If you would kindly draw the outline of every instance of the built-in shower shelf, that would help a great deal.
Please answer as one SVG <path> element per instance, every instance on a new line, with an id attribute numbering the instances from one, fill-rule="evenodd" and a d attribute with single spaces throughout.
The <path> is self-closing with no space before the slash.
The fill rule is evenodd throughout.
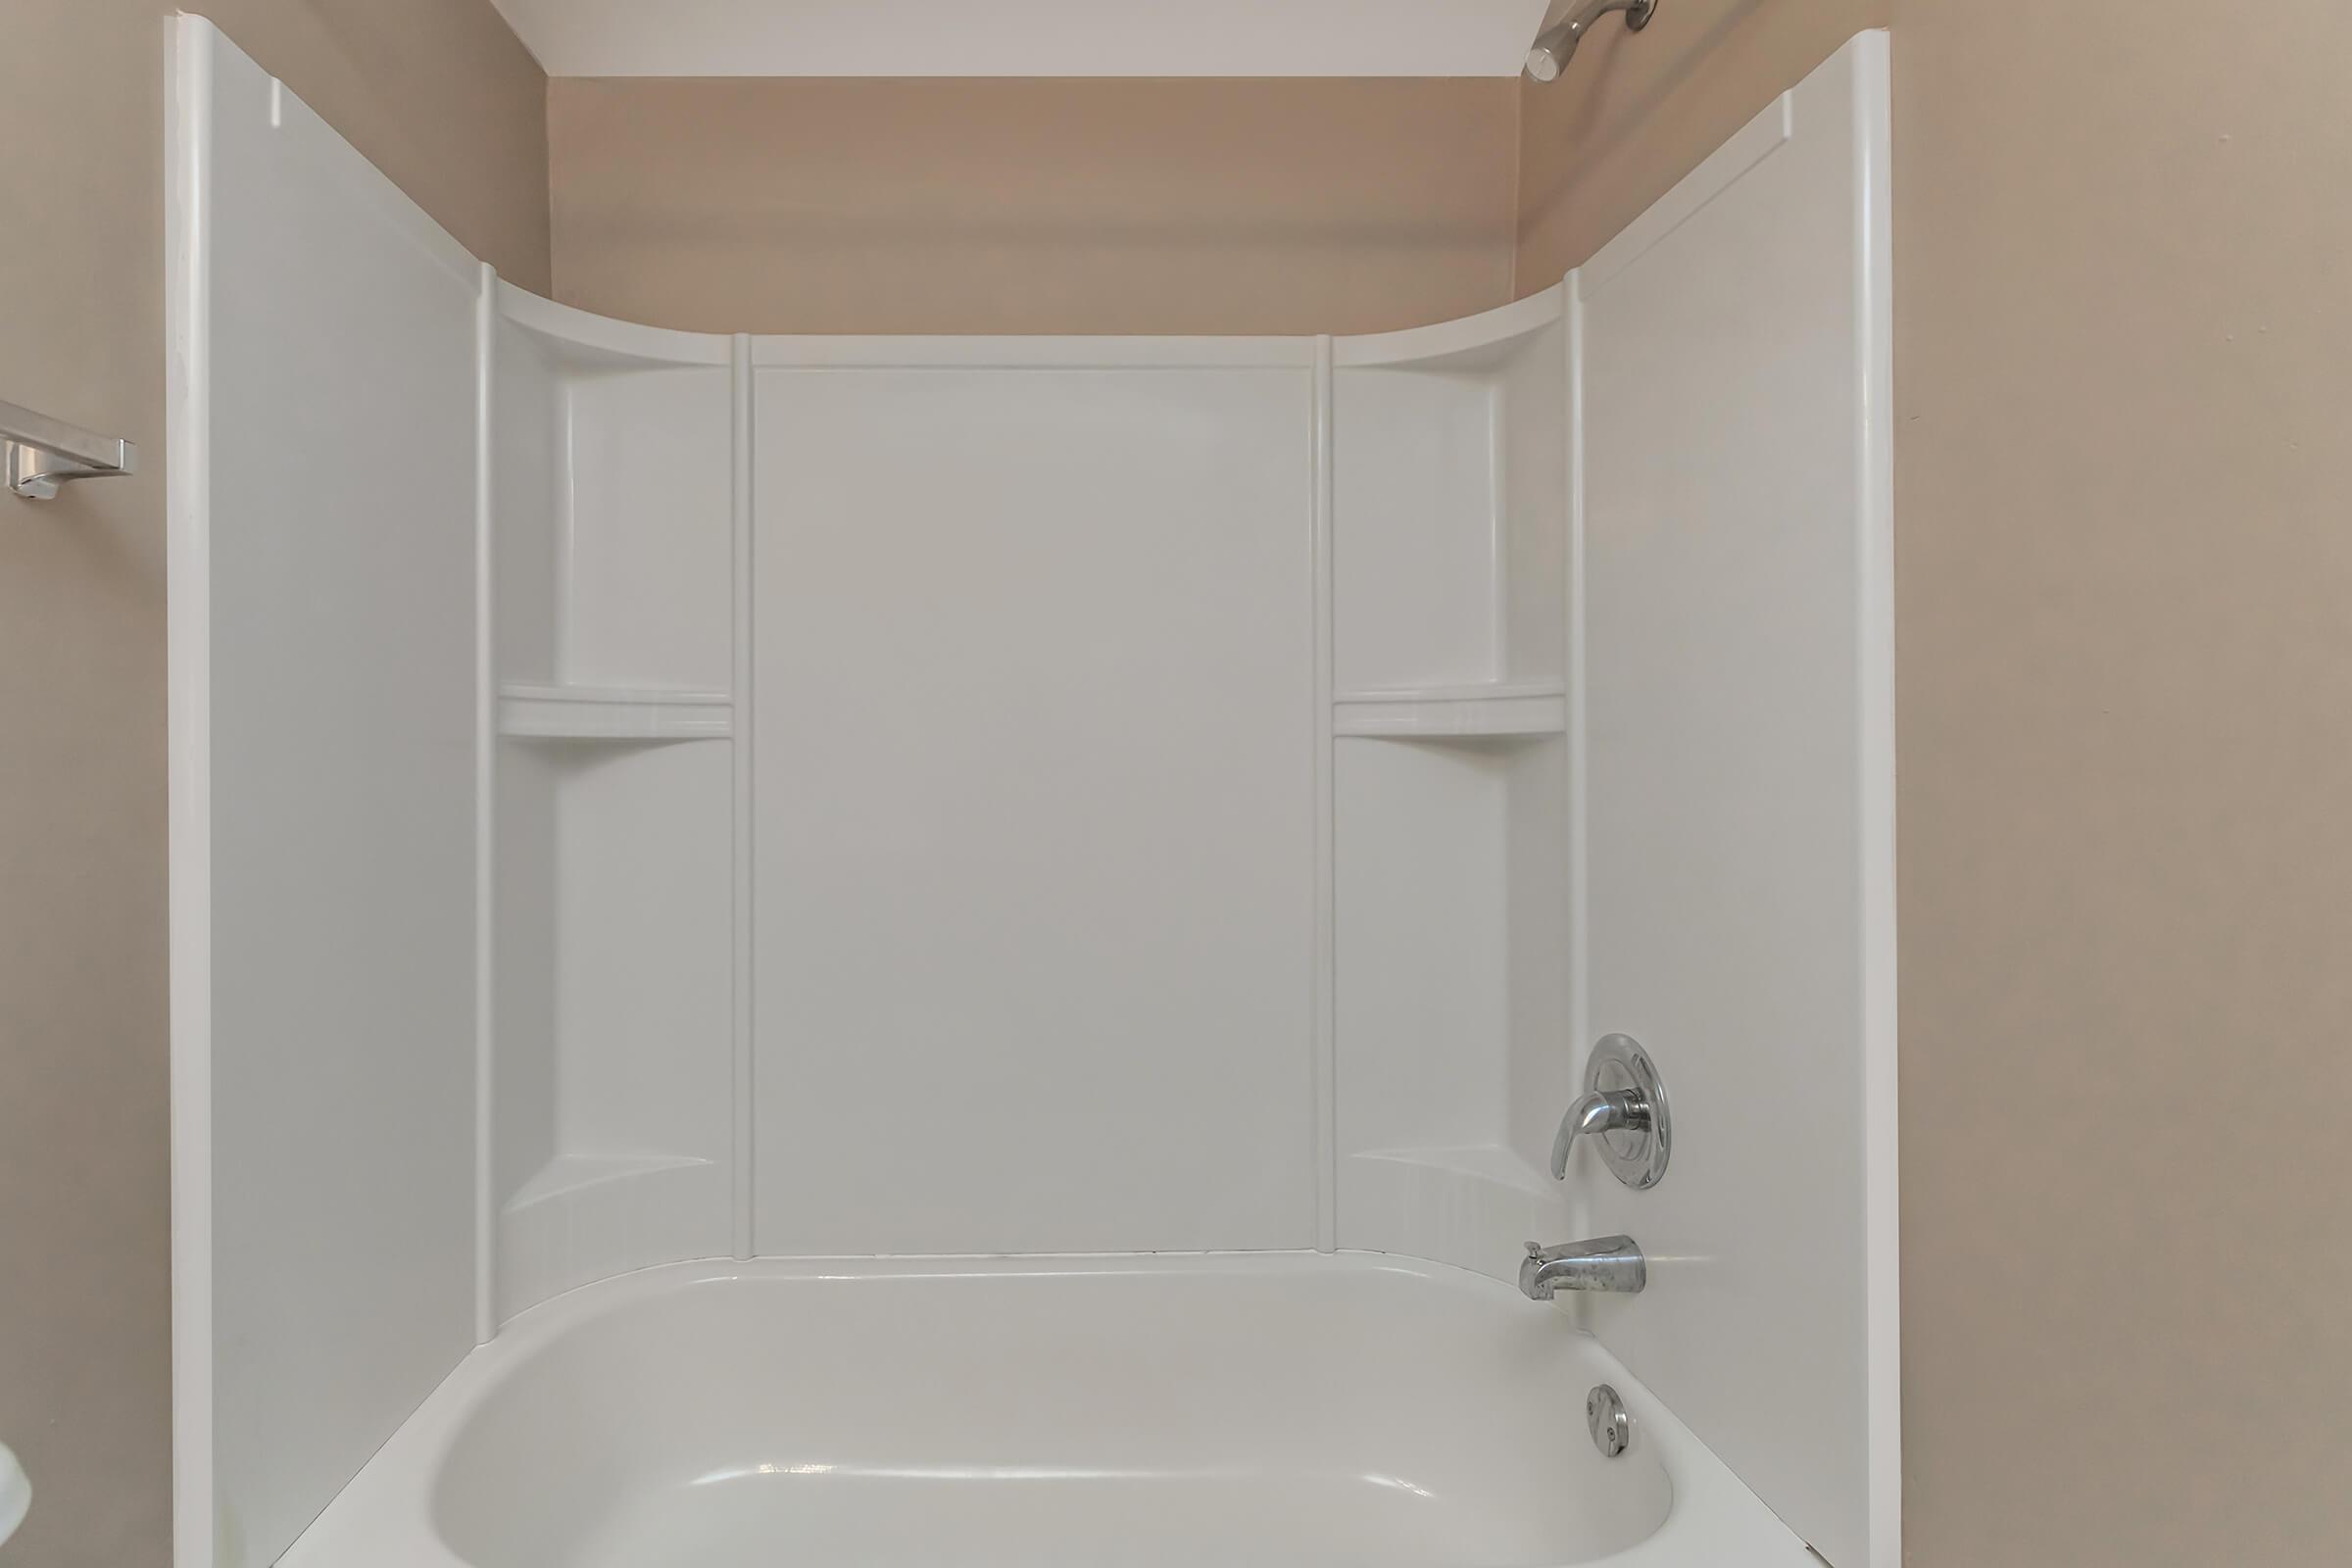
<path id="1" fill-rule="evenodd" d="M 1366 1150 L 1353 1157 L 1414 1166 L 1511 1190 L 1536 1199 L 1550 1200 L 1559 1197 L 1561 1189 L 1547 1174 L 1507 1147 L 1489 1145 Z"/>
<path id="2" fill-rule="evenodd" d="M 505 1202 L 509 1211 L 520 1210 L 548 1200 L 610 1182 L 621 1181 L 652 1173 L 707 1165 L 710 1161 L 678 1155 L 587 1155 L 564 1154 L 553 1157 Z"/>
<path id="3" fill-rule="evenodd" d="M 510 737 L 534 739 L 666 742 L 728 737 L 732 732 L 733 706 L 726 693 L 658 688 L 621 688 L 511 683 L 500 686 L 499 733 Z"/>
<path id="4" fill-rule="evenodd" d="M 675 1154 L 597 1154 L 556 1153 L 502 1204 L 497 1227 L 500 1312 L 506 1316 L 578 1286 L 679 1256 L 716 1256 L 728 1250 L 729 1171 L 722 1161 Z"/>
<path id="5" fill-rule="evenodd" d="M 1380 1250 L 1398 1251 L 1498 1276 L 1513 1268 L 1527 1240 L 1545 1238 L 1571 1222 L 1568 1189 L 1509 1147 L 1486 1144 L 1379 1149 L 1352 1153 L 1341 1163 L 1339 1204 L 1343 1215 L 1351 1207 L 1383 1216 Z"/>
<path id="6" fill-rule="evenodd" d="M 1528 681 L 1441 687 L 1365 690 L 1336 694 L 1333 710 L 1333 733 L 1343 736 L 1411 739 L 1546 736 L 1565 732 L 1567 698 L 1560 682 Z"/>

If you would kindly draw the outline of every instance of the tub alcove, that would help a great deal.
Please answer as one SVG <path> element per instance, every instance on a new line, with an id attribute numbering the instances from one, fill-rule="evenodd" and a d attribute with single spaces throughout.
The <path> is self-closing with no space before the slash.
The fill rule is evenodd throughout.
<path id="1" fill-rule="evenodd" d="M 767 1563 L 1718 1568 L 1895 1568 L 1886 40 L 1858 36 L 1576 273 L 1486 316 L 1372 337 L 713 337 L 601 319 L 502 283 L 207 22 L 173 24 L 172 629 L 178 1568 L 751 1568 Z M 1641 1192 L 1585 1152 L 1556 1182 L 1545 1164 L 1595 1040 L 1622 1031 L 1653 1053 L 1674 1095 L 1672 1168 Z M 1524 1245 L 1618 1232 L 1648 1254 L 1642 1294 L 1538 1303 L 1514 1288 Z M 1583 1414 L 1597 1386 L 1622 1395 L 1632 1446 L 1604 1458 Z"/>

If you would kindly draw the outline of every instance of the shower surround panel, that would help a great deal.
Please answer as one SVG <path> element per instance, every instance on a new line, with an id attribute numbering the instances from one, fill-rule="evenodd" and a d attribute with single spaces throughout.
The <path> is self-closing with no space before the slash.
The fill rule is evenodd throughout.
<path id="1" fill-rule="evenodd" d="M 361 1541 L 416 1543 L 403 1562 L 601 1568 L 653 1542 L 718 1568 L 814 1507 L 853 1555 L 899 1523 L 1004 1508 L 1080 1559 L 1172 1506 L 1188 1528 L 1284 1561 L 1653 1563 L 1835 1561 L 1890 1568 L 1892 1234 L 1883 772 L 1885 40 L 1869 34 L 1786 97 L 1584 274 L 1484 317 L 1367 338 L 822 338 L 660 332 L 560 307 L 499 282 L 204 22 L 175 23 L 173 511 L 174 997 L 181 1568 L 350 1567 Z M 1655 1193 L 1627 1194 L 1588 1155 L 1558 1184 L 1544 1163 L 1593 1036 L 1639 1033 L 1672 1083 L 1682 1143 Z M 1649 1290 L 1596 1308 L 1528 1303 L 1509 1289 L 1522 1246 L 1619 1227 L 1651 1254 Z M 872 1390 L 921 1345 L 950 1429 L 869 1424 L 823 1401 L 792 1346 L 830 1348 Z M 1638 1416 L 1634 1454 L 1603 1468 L 1573 1420 L 1595 1381 L 1616 1382 Z M 1171 1446 L 1065 1476 L 1133 1436 L 1127 1390 L 1172 1423 Z M 760 1366 L 816 1402 L 729 1403 L 720 1386 Z M 1325 1420 L 1350 1388 L 1433 1424 Z M 1485 1431 L 1521 1486 L 1448 1467 Z M 974 1516 L 968 1561 L 1015 1540 Z M 1377 1525 L 1407 1494 L 1427 1534 Z M 725 1452 L 650 1439 L 707 1428 Z"/>

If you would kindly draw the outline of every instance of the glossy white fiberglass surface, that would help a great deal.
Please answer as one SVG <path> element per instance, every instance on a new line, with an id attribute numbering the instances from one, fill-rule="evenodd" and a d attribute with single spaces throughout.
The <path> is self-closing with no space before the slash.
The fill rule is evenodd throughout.
<path id="1" fill-rule="evenodd" d="M 1628 1568 L 1807 1565 L 1801 1545 L 1596 1344 L 1552 1309 L 1465 1271 L 1367 1254 L 1255 1253 L 1033 1259 L 787 1261 L 673 1265 L 590 1287 L 535 1308 L 459 1368 L 285 1558 L 285 1568 L 745 1568 L 788 1562 L 978 1565 L 1281 1563 L 1498 1568 L 1605 1561 Z M 1636 1417 L 1635 1447 L 1603 1460 L 1585 1432 L 1584 1394 L 1603 1380 L 1619 1386 Z"/>
<path id="2" fill-rule="evenodd" d="M 1659 1449 L 1676 1500 L 1645 1537 L 1576 1468 L 1582 1385 L 1552 1389 L 1510 1279 L 1521 1241 L 1631 1232 L 1652 1259 L 1644 1295 L 1584 1303 L 1583 1320 L 1838 1562 L 1893 1568 L 1896 1537 L 1883 315 L 1884 39 L 1822 69 L 1568 283 L 1482 317 L 1368 338 L 719 338 L 606 321 L 498 284 L 324 124 L 198 19 L 178 22 L 172 545 L 176 1528 L 180 1568 L 264 1568 L 350 1482 L 324 1565 L 682 1562 L 669 1538 L 827 1555 L 805 1499 L 846 1499 L 961 1558 L 1004 1541 L 936 1498 L 1025 1497 L 1017 1556 L 1770 1562 L 1771 1528 L 1705 1538 L 1720 1468 Z M 949 1285 L 746 1269 L 727 1309 L 638 1305 L 639 1279 L 524 1309 L 637 1267 L 722 1255 L 1313 1246 L 1437 1257 L 1507 1282 L 1386 1335 L 1422 1382 L 1358 1353 L 1376 1287 L 1190 1261 L 1139 1288 L 1128 1266 L 953 1269 Z M 1677 1158 L 1664 1188 L 1628 1194 L 1587 1157 L 1562 1185 L 1540 1162 L 1601 1029 L 1639 1035 L 1673 1085 Z M 861 1433 L 880 1456 L 856 1487 L 687 1482 Z M 1099 1344 L 1119 1368 L 1052 1407 L 1052 1461 L 991 1448 L 1067 1370 L 1049 1350 Z M 1360 1454 L 1432 1494 L 1377 1529 Z M 1043 1467 L 1023 1488 L 922 1481 L 970 1454 L 989 1480 Z M 1364 1389 L 1404 1425 L 1334 1421 Z M 367 801 L 393 801 L 397 831 L 350 833 Z M 829 1354 L 863 1369 L 842 1392 L 808 1369 Z M 431 485 L 374 482 L 426 454 Z M 288 423 L 327 433 L 283 460 Z"/>

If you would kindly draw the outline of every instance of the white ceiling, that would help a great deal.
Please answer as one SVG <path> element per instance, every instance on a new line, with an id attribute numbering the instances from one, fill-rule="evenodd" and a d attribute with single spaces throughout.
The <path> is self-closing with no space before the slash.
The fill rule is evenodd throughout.
<path id="1" fill-rule="evenodd" d="M 493 0 L 551 75 L 1509 75 L 1517 72 L 1545 8 L 1543 0 Z"/>

